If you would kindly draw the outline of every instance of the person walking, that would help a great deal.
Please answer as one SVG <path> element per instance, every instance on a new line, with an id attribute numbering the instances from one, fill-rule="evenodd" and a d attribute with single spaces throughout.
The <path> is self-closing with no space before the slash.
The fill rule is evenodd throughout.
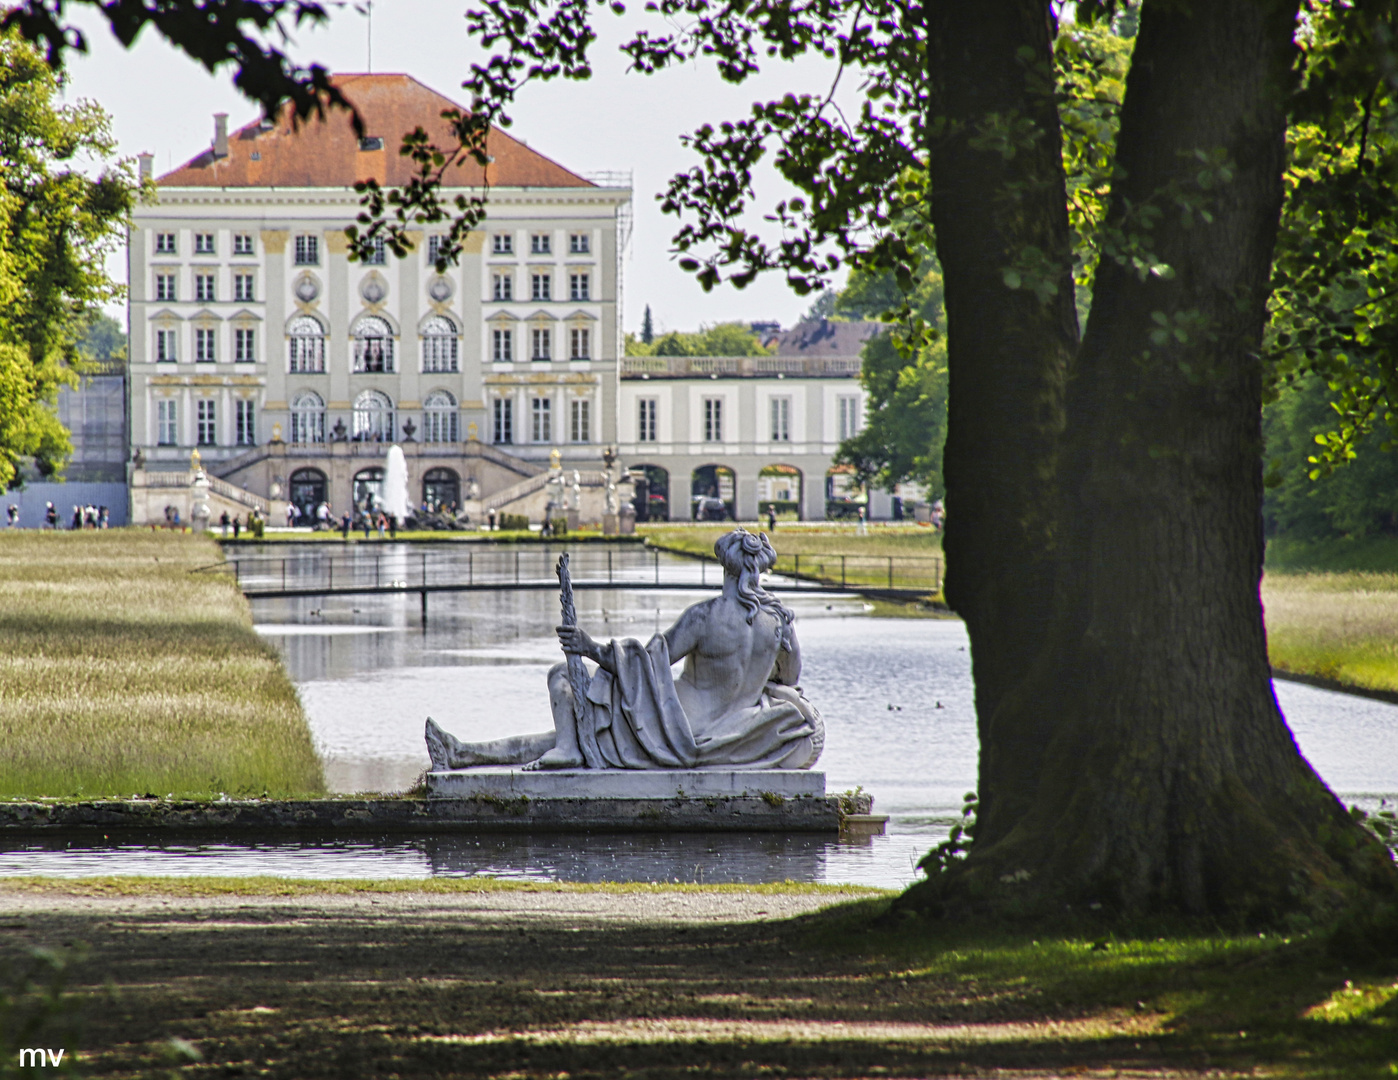
<path id="1" fill-rule="evenodd" d="M 238 540 L 242 525 L 240 516 L 234 516 L 232 520 L 233 539 Z"/>
<path id="2" fill-rule="evenodd" d="M 46 502 L 45 520 L 47 528 L 51 530 L 56 530 L 58 518 L 56 508 L 53 501 Z"/>
<path id="3" fill-rule="evenodd" d="M 768 517 L 769 531 L 774 533 L 777 526 L 776 520 L 775 505 L 769 502 L 768 511 Z"/>
<path id="4" fill-rule="evenodd" d="M 488 508 L 488 525 L 489 531 L 496 531 L 497 513 L 495 507 Z"/>
<path id="5" fill-rule="evenodd" d="M 376 521 L 379 540 L 384 540 L 387 526 L 386 516 L 384 512 L 380 511 L 377 516 L 377 521 Z"/>
<path id="6" fill-rule="evenodd" d="M 342 539 L 347 541 L 352 525 L 352 519 L 350 513 L 346 512 L 341 517 L 341 525 Z"/>
<path id="7" fill-rule="evenodd" d="M 227 538 L 229 534 L 230 522 L 230 516 L 225 509 L 220 516 L 221 533 L 223 538 Z"/>

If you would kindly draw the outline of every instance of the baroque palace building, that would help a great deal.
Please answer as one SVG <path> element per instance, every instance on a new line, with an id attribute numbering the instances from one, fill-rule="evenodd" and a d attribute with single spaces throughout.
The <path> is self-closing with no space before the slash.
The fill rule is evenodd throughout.
<path id="1" fill-rule="evenodd" d="M 162 473 L 177 479 L 196 448 L 219 493 L 278 512 L 288 499 L 307 512 L 324 499 L 339 513 L 381 491 L 386 450 L 396 441 L 407 455 L 410 500 L 478 508 L 540 492 L 555 449 L 564 469 L 585 471 L 596 482 L 604 448 L 618 439 L 620 268 L 630 210 L 630 183 L 595 183 L 569 171 L 502 132 L 491 131 L 488 164 L 456 163 L 446 173 L 446 195 L 489 188 L 488 219 L 468 237 L 460 263 L 439 275 L 434 268 L 438 236 L 424 229 L 405 260 L 384 251 L 368 262 L 349 261 L 345 229 L 360 211 L 357 180 L 397 187 L 411 179 L 412 162 L 397 152 L 403 134 L 421 126 L 444 144 L 451 138 L 440 113 L 459 106 L 405 74 L 341 75 L 335 80 L 366 121 L 366 137 L 357 137 L 344 113 L 295 127 L 286 116 L 229 131 L 220 113 L 211 147 L 157 181 L 158 199 L 136 211 L 129 242 L 130 426 L 134 520 L 157 516 Z M 138 507 L 140 487 L 153 489 Z"/>

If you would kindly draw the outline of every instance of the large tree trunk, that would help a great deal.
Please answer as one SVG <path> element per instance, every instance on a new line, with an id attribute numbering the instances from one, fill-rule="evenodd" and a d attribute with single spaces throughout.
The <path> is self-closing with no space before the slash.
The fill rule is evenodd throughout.
<path id="1" fill-rule="evenodd" d="M 946 597 L 970 631 L 982 761 L 981 799 L 987 813 L 1018 816 L 1038 774 L 1048 731 L 1001 732 L 996 725 L 1002 698 L 1042 649 L 1053 597 L 1052 539 L 1058 498 L 1054 482 L 1057 446 L 1064 422 L 1064 390 L 1069 362 L 1079 345 L 1057 110 L 1043 74 L 1052 64 L 1052 23 L 1044 0 L 939 0 L 928 7 L 934 139 L 930 148 L 933 224 L 944 277 L 949 355 L 949 416 L 944 461 L 948 508 Z M 1025 248 L 1036 248 L 1047 257 L 1057 295 L 1045 304 L 1028 288 L 1009 289 L 1004 274 Z"/>
<path id="2" fill-rule="evenodd" d="M 1262 921 L 1296 910 L 1323 914 L 1364 890 L 1394 888 L 1393 862 L 1350 819 L 1300 755 L 1272 693 L 1258 589 L 1263 559 L 1259 349 L 1278 216 L 1296 0 L 1145 1 L 1122 116 L 1110 221 L 1173 270 L 1173 277 L 1147 276 L 1104 257 L 1088 327 L 1069 382 L 1066 431 L 1056 462 L 1063 517 L 1054 536 L 1056 595 L 1042 650 L 1014 689 L 1002 689 L 983 731 L 1001 743 L 981 759 L 982 816 L 974 847 L 964 865 L 921 891 L 934 900 L 977 898 L 998 907 L 1046 910 L 1082 904 L 1124 911 L 1170 910 Z M 968 617 L 980 680 L 981 626 Z M 953 470 L 948 467 L 949 508 L 958 509 Z M 1162 212 L 1151 227 L 1141 210 L 1152 205 Z M 949 299 L 956 266 L 944 258 Z"/>

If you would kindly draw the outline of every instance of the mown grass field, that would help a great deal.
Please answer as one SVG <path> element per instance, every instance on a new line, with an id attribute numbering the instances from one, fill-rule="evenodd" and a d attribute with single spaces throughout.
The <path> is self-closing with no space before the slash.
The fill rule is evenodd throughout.
<path id="1" fill-rule="evenodd" d="M 862 536 L 855 525 L 843 523 L 816 523 L 783 526 L 781 522 L 770 538 L 778 554 L 777 572 L 794 572 L 857 585 L 890 586 L 889 570 L 893 570 L 891 587 L 928 589 L 929 593 L 939 590 L 945 568 L 939 532 L 912 524 L 871 524 Z M 712 558 L 714 541 L 734 527 L 731 522 L 686 525 L 664 524 L 638 526 L 637 530 L 652 545 L 671 551 Z M 743 524 L 751 530 L 768 531 L 765 522 Z"/>
<path id="2" fill-rule="evenodd" d="M 657 1080 L 775 1077 L 1266 1077 L 1377 1080 L 1398 1074 L 1398 963 L 1331 956 L 1322 933 L 1296 935 L 978 926 L 913 918 L 880 926 L 888 895 L 782 890 L 483 886 L 479 883 L 243 883 L 226 895 L 189 881 L 147 879 L 141 883 L 34 881 L 0 882 L 0 960 L 68 942 L 65 995 L 21 994 L 13 1015 L 40 1019 L 24 1046 L 70 1046 L 82 1075 L 111 1077 L 263 1075 L 301 1080 L 406 1077 L 642 1077 Z"/>
<path id="3" fill-rule="evenodd" d="M 94 532 L 4 532 L 0 542 L 0 797 L 145 795 L 215 797 L 219 794 L 288 796 L 324 793 L 323 776 L 299 700 L 276 652 L 253 632 L 248 606 L 228 574 L 189 572 L 222 561 L 214 541 L 192 535 L 131 529 Z"/>
<path id="4" fill-rule="evenodd" d="M 1271 661 L 1275 669 L 1327 679 L 1360 688 L 1398 692 L 1398 573 L 1267 573 L 1262 588 Z"/>

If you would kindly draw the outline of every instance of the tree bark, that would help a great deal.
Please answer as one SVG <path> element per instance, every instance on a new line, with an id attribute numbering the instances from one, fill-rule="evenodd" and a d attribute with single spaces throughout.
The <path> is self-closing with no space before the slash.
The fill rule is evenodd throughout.
<path id="1" fill-rule="evenodd" d="M 969 859 L 910 898 L 940 903 L 956 899 L 1027 911 L 1086 905 L 1124 912 L 1164 910 L 1266 923 L 1293 912 L 1327 915 L 1364 890 L 1393 891 L 1396 877 L 1389 855 L 1354 823 L 1297 750 L 1272 692 L 1258 588 L 1263 558 L 1259 348 L 1282 193 L 1286 95 L 1289 88 L 1297 0 L 1145 1 L 1122 113 L 1110 222 L 1174 273 L 1141 277 L 1134 267 L 1103 258 L 1088 326 L 1067 387 L 1065 435 L 1051 460 L 1062 512 L 1050 536 L 1053 598 L 1038 653 L 1016 672 L 997 667 L 1002 686 L 992 698 L 980 689 L 983 650 L 1004 657 L 989 641 L 984 617 L 969 617 L 982 717 L 981 819 Z M 951 485 L 968 477 L 947 467 L 949 510 L 959 508 Z M 948 299 L 953 293 L 957 265 L 943 257 Z M 1038 595 L 1016 618 L 1042 619 Z"/>
<path id="2" fill-rule="evenodd" d="M 944 274 L 949 366 L 948 427 L 944 455 L 948 516 L 945 538 L 947 603 L 963 617 L 970 631 L 982 762 L 980 796 L 986 813 L 1016 816 L 1023 811 L 1021 794 L 1032 790 L 1048 732 L 1029 724 L 1010 734 L 997 729 L 1001 700 L 1042 650 L 1053 599 L 1052 543 L 1056 512 L 1055 473 L 1069 363 L 1079 344 L 1057 109 L 1051 93 L 1052 21 L 1044 0 L 936 0 L 928 9 L 934 135 L 929 154 L 933 196 L 931 206 L 937 249 Z M 1057 294 L 1043 304 L 1030 289 L 1008 287 L 1004 273 L 1028 247 L 1044 252 Z"/>

